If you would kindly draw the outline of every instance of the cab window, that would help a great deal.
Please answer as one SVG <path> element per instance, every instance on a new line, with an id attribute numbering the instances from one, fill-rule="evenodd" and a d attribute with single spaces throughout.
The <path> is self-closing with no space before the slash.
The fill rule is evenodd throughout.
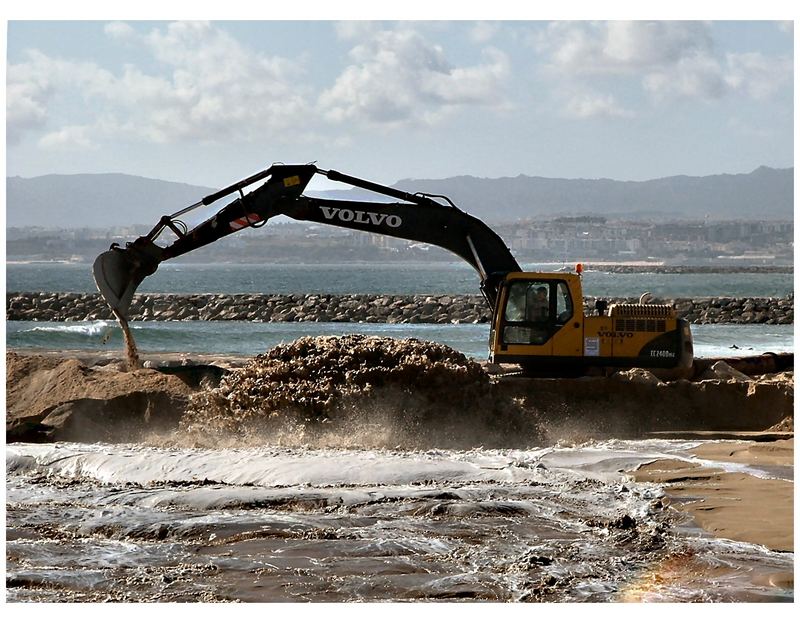
<path id="1" fill-rule="evenodd" d="M 549 318 L 550 312 L 549 288 L 547 282 L 536 282 L 518 281 L 511 284 L 509 291 L 505 314 L 505 319 L 510 322 L 546 322 Z"/>
<path id="2" fill-rule="evenodd" d="M 567 282 L 559 280 L 543 281 L 513 281 L 509 286 L 505 312 L 502 339 L 506 344 L 529 344 L 542 345 L 573 316 L 573 306 Z"/>

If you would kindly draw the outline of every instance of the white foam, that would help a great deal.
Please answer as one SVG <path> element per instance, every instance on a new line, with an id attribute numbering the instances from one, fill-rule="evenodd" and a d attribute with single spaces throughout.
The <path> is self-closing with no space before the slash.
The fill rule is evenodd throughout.
<path id="1" fill-rule="evenodd" d="M 110 329 L 117 325 L 112 326 L 108 321 L 94 321 L 87 323 L 73 323 L 61 325 L 37 326 L 20 332 L 25 333 L 40 332 L 47 333 L 56 333 L 79 334 L 90 336 L 97 336 L 102 335 Z"/>
<path id="2" fill-rule="evenodd" d="M 496 470 L 483 470 L 467 461 L 450 458 L 431 459 L 413 455 L 359 451 L 322 452 L 264 449 L 230 450 L 165 450 L 156 448 L 70 444 L 15 444 L 7 447 L 7 471 L 28 471 L 35 465 L 35 470 L 70 478 L 92 478 L 105 483 L 133 483 L 141 485 L 156 482 L 195 482 L 210 481 L 233 485 L 281 486 L 381 485 L 395 485 L 426 481 L 466 481 L 498 479 Z"/>
<path id="3" fill-rule="evenodd" d="M 541 448 L 529 450 L 493 450 L 413 452 L 366 450 L 320 450 L 268 447 L 241 449 L 168 449 L 148 446 L 108 444 L 11 444 L 7 446 L 7 471 L 12 472 L 38 471 L 70 478 L 91 478 L 106 483 L 202 482 L 209 481 L 230 485 L 285 486 L 333 486 L 408 485 L 421 482 L 454 483 L 497 481 L 511 483 L 531 481 L 570 480 L 590 478 L 607 482 L 625 480 L 623 473 L 649 461 L 683 454 L 691 444 L 666 442 L 632 445 L 626 441 L 574 448 Z"/>

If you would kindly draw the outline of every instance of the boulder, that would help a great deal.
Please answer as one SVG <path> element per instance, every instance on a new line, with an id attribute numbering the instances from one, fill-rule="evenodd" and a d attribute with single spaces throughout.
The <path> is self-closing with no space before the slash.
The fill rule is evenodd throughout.
<path id="1" fill-rule="evenodd" d="M 613 376 L 613 378 L 630 382 L 653 385 L 663 385 L 664 383 L 656 376 L 648 370 L 637 368 L 631 368 L 633 369 L 616 372 Z"/>
<path id="2" fill-rule="evenodd" d="M 746 382 L 753 380 L 749 376 L 735 369 L 724 361 L 718 361 L 707 369 L 700 378 L 703 380 L 717 379 L 724 380 L 732 380 Z"/>

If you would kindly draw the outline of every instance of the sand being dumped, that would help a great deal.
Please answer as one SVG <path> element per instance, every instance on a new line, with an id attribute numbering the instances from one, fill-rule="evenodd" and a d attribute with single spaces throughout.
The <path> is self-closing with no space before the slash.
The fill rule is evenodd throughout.
<path id="1" fill-rule="evenodd" d="M 270 443 L 319 447 L 393 447 L 408 448 L 433 447 L 506 447 L 532 443 L 539 437 L 534 418 L 512 399 L 500 396 L 486 372 L 473 360 L 447 346 L 422 340 L 350 335 L 345 336 L 304 337 L 254 358 L 244 367 L 225 376 L 217 388 L 196 393 L 181 424 L 182 441 L 202 445 L 232 445 Z"/>
<path id="2" fill-rule="evenodd" d="M 114 312 L 123 333 L 128 371 L 134 371 L 142 368 L 142 364 L 139 357 L 137 347 L 127 319 L 123 316 Z"/>

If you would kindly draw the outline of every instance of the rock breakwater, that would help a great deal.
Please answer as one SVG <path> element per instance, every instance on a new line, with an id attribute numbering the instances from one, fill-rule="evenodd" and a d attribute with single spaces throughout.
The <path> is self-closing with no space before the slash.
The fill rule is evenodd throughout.
<path id="1" fill-rule="evenodd" d="M 588 271 L 635 274 L 647 273 L 666 274 L 738 274 L 744 273 L 753 274 L 793 274 L 793 266 L 789 265 L 784 266 L 734 265 L 727 266 L 723 265 L 708 265 L 700 266 L 653 264 L 626 264 L 584 263 L 584 269 Z"/>
<path id="2" fill-rule="evenodd" d="M 481 295 L 266 294 L 141 294 L 134 297 L 129 316 L 134 321 L 163 320 L 293 322 L 430 323 L 435 324 L 486 323 L 490 321 L 490 309 Z M 793 324 L 793 294 L 781 298 L 733 297 L 679 298 L 671 299 L 654 298 L 652 302 L 674 305 L 679 315 L 694 323 L 771 324 Z M 98 293 L 9 292 L 7 296 L 6 320 L 47 321 L 72 321 L 113 320 L 113 315 Z M 585 312 L 591 313 L 597 299 L 588 296 L 584 301 Z M 610 303 L 634 303 L 639 299 L 632 298 L 608 299 Z"/>

